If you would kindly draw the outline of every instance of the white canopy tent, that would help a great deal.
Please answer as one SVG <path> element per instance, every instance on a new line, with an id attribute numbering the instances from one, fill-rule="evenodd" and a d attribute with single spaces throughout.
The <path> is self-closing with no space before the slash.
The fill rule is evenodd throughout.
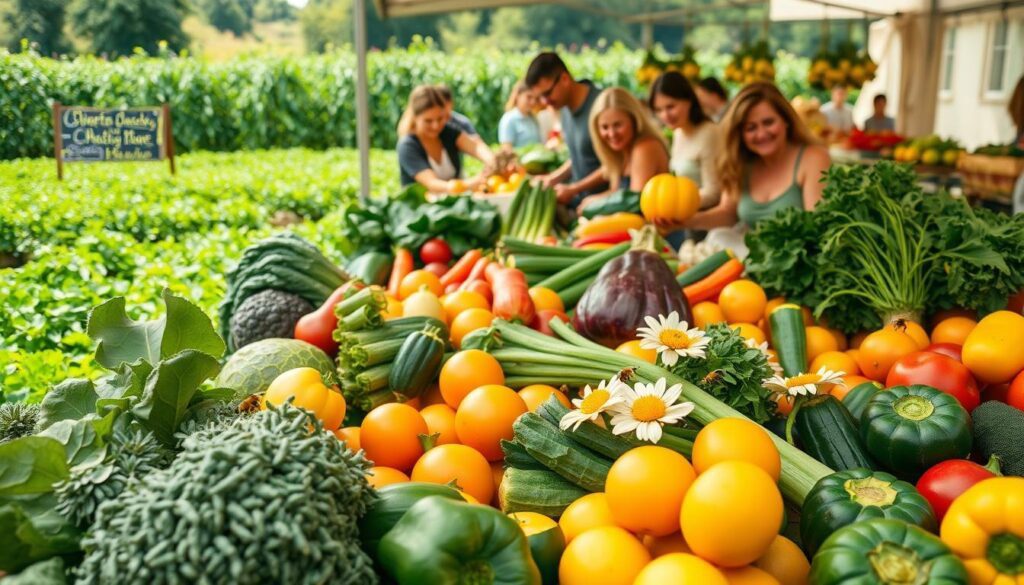
<path id="1" fill-rule="evenodd" d="M 682 23 L 696 15 L 714 14 L 715 9 L 767 9 L 767 17 L 773 21 L 866 19 L 871 21 L 868 51 L 880 66 L 874 84 L 866 87 L 862 95 L 872 95 L 883 88 L 890 94 L 903 132 L 909 135 L 930 134 L 934 120 L 944 17 L 980 11 L 1024 6 L 1024 0 L 725 0 L 715 4 L 668 5 L 656 0 L 624 0 L 601 2 L 594 0 L 373 0 L 381 19 L 535 4 L 557 4 L 618 19 L 622 21 L 644 25 L 644 39 L 650 39 L 652 25 Z M 357 55 L 357 142 L 360 153 L 361 197 L 370 197 L 369 157 L 369 100 L 367 70 L 366 0 L 353 0 L 354 38 Z M 858 104 L 862 112 L 867 104 Z"/>

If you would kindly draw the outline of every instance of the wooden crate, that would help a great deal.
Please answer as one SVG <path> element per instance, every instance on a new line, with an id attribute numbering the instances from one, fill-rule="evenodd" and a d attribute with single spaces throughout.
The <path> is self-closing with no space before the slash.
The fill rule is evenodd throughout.
<path id="1" fill-rule="evenodd" d="M 963 178 L 964 189 L 967 193 L 985 197 L 1004 198 L 1011 196 L 1017 178 L 1024 172 L 1024 158 L 1005 156 L 993 156 L 974 154 L 963 154 L 958 161 L 958 168 Z"/>

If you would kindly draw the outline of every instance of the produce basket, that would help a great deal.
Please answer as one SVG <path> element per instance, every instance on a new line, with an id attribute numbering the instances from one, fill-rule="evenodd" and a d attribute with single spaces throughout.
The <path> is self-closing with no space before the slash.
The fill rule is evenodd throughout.
<path id="1" fill-rule="evenodd" d="M 965 190 L 969 193 L 983 197 L 1004 199 L 1010 196 L 1013 190 L 1015 182 L 1024 170 L 1024 158 L 1008 156 L 995 156 L 979 154 L 963 154 L 958 161 L 958 169 L 963 176 Z"/>
<path id="2" fill-rule="evenodd" d="M 499 194 L 474 194 L 472 197 L 476 200 L 488 202 L 496 207 L 503 217 L 507 216 L 510 206 L 515 194 L 513 193 L 501 193 Z"/>

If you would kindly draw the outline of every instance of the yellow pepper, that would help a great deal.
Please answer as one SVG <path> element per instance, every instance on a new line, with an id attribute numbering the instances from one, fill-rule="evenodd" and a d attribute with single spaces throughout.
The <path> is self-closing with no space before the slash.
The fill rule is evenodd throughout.
<path id="1" fill-rule="evenodd" d="M 322 423 L 325 430 L 334 431 L 338 429 L 344 418 L 346 411 L 345 399 L 336 387 L 329 387 L 325 384 L 319 371 L 310 367 L 301 367 L 286 371 L 275 378 L 265 392 L 261 404 L 263 410 L 268 403 L 278 406 L 292 399 L 293 405 L 311 411 Z"/>
<path id="2" fill-rule="evenodd" d="M 580 224 L 576 231 L 577 237 L 581 238 L 595 235 L 618 232 L 624 232 L 631 229 L 640 229 L 645 225 L 645 221 L 643 217 L 637 214 L 622 212 L 618 212 L 610 215 L 598 216 L 589 221 Z"/>
<path id="3" fill-rule="evenodd" d="M 971 585 L 1024 585 L 1024 477 L 999 477 L 985 480 L 976 484 L 955 499 L 943 520 L 940 531 L 942 540 L 963 560 L 968 572 Z"/>

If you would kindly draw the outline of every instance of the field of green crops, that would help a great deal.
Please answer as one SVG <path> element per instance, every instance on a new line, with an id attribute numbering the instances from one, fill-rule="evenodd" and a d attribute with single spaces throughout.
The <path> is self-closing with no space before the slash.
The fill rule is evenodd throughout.
<path id="1" fill-rule="evenodd" d="M 67 377 L 92 374 L 91 342 L 83 330 L 89 308 L 114 295 L 125 295 L 134 318 L 149 317 L 162 306 L 159 293 L 164 285 L 189 298 L 213 316 L 224 291 L 224 274 L 245 246 L 271 232 L 274 212 L 292 211 L 307 221 L 293 228 L 338 259 L 337 223 L 337 210 L 358 191 L 357 153 L 343 148 L 323 151 L 286 150 L 188 154 L 180 157 L 177 176 L 171 178 L 166 165 L 128 163 L 66 166 L 66 181 L 57 182 L 53 160 L 41 159 L 0 162 L 0 257 L 25 263 L 18 268 L 0 268 L 0 303 L 5 313 L 0 322 L 0 395 L 23 395 L 38 401 L 49 386 Z M 375 151 L 371 160 L 375 192 L 385 193 L 397 186 L 397 171 L 393 152 Z"/>

